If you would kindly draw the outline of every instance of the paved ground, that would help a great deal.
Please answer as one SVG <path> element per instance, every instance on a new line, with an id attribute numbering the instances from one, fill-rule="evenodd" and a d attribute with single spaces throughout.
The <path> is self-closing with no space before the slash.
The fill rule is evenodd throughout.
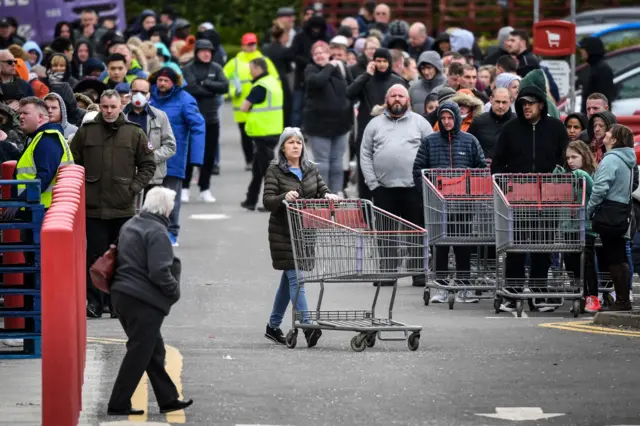
<path id="1" fill-rule="evenodd" d="M 163 329 L 166 343 L 180 352 L 170 349 L 172 373 L 180 377 L 185 396 L 196 400 L 191 410 L 169 417 L 153 414 L 143 420 L 160 423 L 227 426 L 240 425 L 505 425 L 509 424 L 592 425 L 640 425 L 638 344 L 640 333 L 585 328 L 568 314 L 568 308 L 553 314 L 532 314 L 527 318 L 518 319 L 509 314 L 495 315 L 489 300 L 476 305 L 457 305 L 453 311 L 442 305 L 424 307 L 421 289 L 411 287 L 409 280 L 401 281 L 393 318 L 424 326 L 419 351 L 409 352 L 405 342 L 381 342 L 361 353 L 354 353 L 348 345 L 353 333 L 326 333 L 313 350 L 300 343 L 294 351 L 271 343 L 262 337 L 280 275 L 271 268 L 267 242 L 267 214 L 243 211 L 240 207 L 250 175 L 243 171 L 237 130 L 230 122 L 230 110 L 224 112 L 222 175 L 214 179 L 213 189 L 218 201 L 213 207 L 194 202 L 182 209 L 180 247 L 176 250 L 183 262 L 182 299 L 168 318 Z M 124 337 L 117 321 L 106 319 L 89 321 L 90 352 L 83 424 L 96 425 L 117 421 L 104 415 L 106 403 L 124 348 L 118 340 Z M 374 295 L 371 283 L 327 285 L 325 305 L 332 308 L 368 308 Z M 18 403 L 39 403 L 36 394 L 19 397 L 0 385 L 0 406 L 20 410 Z M 151 390 L 142 385 L 135 401 L 137 408 L 146 408 L 146 391 L 149 396 L 151 413 L 158 412 Z M 13 375 L 4 362 L 0 366 L 0 384 Z M 513 410 L 498 409 L 498 418 L 477 415 L 496 413 L 496 407 L 520 407 Z M 192 218 L 198 214 L 224 215 L 210 220 Z M 6 417 L 0 424 L 37 424 L 32 421 L 6 421 Z M 317 286 L 309 285 L 310 302 L 317 296 Z M 21 371 L 30 363 L 10 362 Z M 538 325 L 563 322 L 556 329 Z M 32 390 L 36 388 L 37 377 L 29 381 Z M 551 412 L 562 415 L 544 420 Z M 383 288 L 383 296 L 389 296 L 391 289 Z"/>

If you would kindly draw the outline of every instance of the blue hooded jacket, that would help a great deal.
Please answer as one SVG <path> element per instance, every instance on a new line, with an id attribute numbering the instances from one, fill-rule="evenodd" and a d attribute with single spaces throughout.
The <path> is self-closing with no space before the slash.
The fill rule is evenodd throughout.
<path id="1" fill-rule="evenodd" d="M 32 41 L 28 41 L 22 46 L 25 51 L 25 52 L 29 53 L 31 51 L 36 51 L 38 55 L 38 59 L 35 65 L 41 65 L 41 63 L 43 58 L 43 54 L 38 44 Z M 29 61 L 26 61 L 27 65 L 29 69 L 30 70 L 32 66 Z"/>
<path id="2" fill-rule="evenodd" d="M 617 148 L 609 151 L 605 154 L 596 171 L 593 181 L 593 186 L 587 209 L 587 218 L 591 219 L 597 207 L 605 200 L 608 200 L 626 204 L 630 202 L 630 198 L 632 190 L 632 179 L 633 169 L 636 165 L 636 156 L 633 148 Z"/>
<path id="3" fill-rule="evenodd" d="M 483 151 L 475 136 L 460 130 L 462 121 L 458 105 L 451 101 L 445 101 L 438 108 L 437 112 L 440 131 L 431 134 L 423 139 L 413 166 L 413 175 L 416 188 L 422 188 L 422 170 L 437 168 L 485 168 L 486 164 Z M 441 121 L 442 111 L 452 112 L 454 116 L 454 126 L 451 131 L 446 131 Z"/>
<path id="4" fill-rule="evenodd" d="M 166 113 L 176 140 L 176 153 L 167 162 L 167 175 L 184 179 L 187 162 L 197 165 L 203 165 L 205 142 L 205 121 L 199 110 L 197 100 L 181 87 L 182 77 L 179 82 L 165 95 L 160 94 L 156 85 L 152 84 L 150 104 Z M 190 145 L 190 159 L 187 159 Z"/>

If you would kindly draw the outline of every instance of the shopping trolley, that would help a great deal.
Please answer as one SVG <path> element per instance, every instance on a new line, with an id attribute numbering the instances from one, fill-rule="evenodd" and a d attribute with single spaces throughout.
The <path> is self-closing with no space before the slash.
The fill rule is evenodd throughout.
<path id="1" fill-rule="evenodd" d="M 299 286 L 293 301 L 292 328 L 285 337 L 288 348 L 296 347 L 298 329 L 313 329 L 351 331 L 359 333 L 351 341 L 351 348 L 358 353 L 374 345 L 376 340 L 407 340 L 409 349 L 415 351 L 419 345 L 421 326 L 407 325 L 391 318 L 397 289 L 397 281 L 393 286 L 387 318 L 376 316 L 376 307 L 380 290 L 380 283 L 376 288 L 371 310 L 321 310 L 325 282 L 365 282 L 390 280 L 424 274 L 428 263 L 428 238 L 424 229 L 376 207 L 369 200 L 350 200 L 300 200 L 286 204 L 293 254 Z M 321 283 L 316 310 L 296 311 L 295 307 L 301 286 L 313 282 Z M 402 336 L 383 337 L 382 332 L 403 332 Z"/>
<path id="2" fill-rule="evenodd" d="M 460 291 L 463 295 L 470 290 L 477 292 L 474 298 L 495 298 L 495 260 L 488 260 L 488 249 L 495 244 L 493 193 L 493 186 L 489 169 L 423 169 L 423 193 L 425 225 L 432 245 L 436 248 L 440 246 L 465 246 L 478 248 L 478 253 L 474 260 L 475 266 L 468 271 L 442 272 L 434 272 L 437 259 L 437 248 L 432 253 L 432 267 L 428 275 L 428 280 L 423 296 L 424 304 L 428 306 L 431 295 L 430 288 L 448 291 L 449 308 L 453 309 L 455 301 L 455 294 Z M 481 292 L 491 292 L 487 296 Z"/>
<path id="3" fill-rule="evenodd" d="M 506 278 L 506 256 L 511 253 L 582 253 L 585 243 L 585 212 L 586 186 L 583 179 L 570 174 L 499 174 L 493 176 L 495 216 L 495 225 L 498 277 L 494 305 L 495 311 L 499 314 L 502 297 L 515 300 L 518 318 L 522 315 L 523 301 L 527 299 L 532 307 L 559 307 L 564 303 L 564 299 L 573 300 L 573 314 L 577 317 L 580 312 L 583 289 L 582 280 L 574 278 L 572 273 L 562 270 L 551 276 L 532 278 L 523 272 L 521 278 Z M 534 299 L 559 299 L 559 303 L 536 303 Z M 584 256 L 581 260 L 581 276 L 584 276 Z"/>

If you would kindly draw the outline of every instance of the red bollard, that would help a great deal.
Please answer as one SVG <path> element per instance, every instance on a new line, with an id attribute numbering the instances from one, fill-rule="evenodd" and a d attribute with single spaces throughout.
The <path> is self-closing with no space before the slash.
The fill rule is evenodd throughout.
<path id="1" fill-rule="evenodd" d="M 25 261 L 24 254 L 20 252 L 4 252 L 3 257 L 3 265 L 23 264 Z M 20 230 L 3 230 L 2 235 L 2 243 L 18 243 L 21 241 L 20 236 Z M 20 308 L 24 307 L 24 296 L 5 296 L 4 301 L 5 308 Z M 4 318 L 4 329 L 25 329 L 25 318 Z M 23 273 L 8 273 L 4 275 L 4 285 L 24 285 Z M 2 178 L 6 180 L 12 180 L 17 161 L 9 161 L 2 164 Z M 11 198 L 11 186 L 6 185 L 2 187 L 2 198 L 5 199 Z"/>

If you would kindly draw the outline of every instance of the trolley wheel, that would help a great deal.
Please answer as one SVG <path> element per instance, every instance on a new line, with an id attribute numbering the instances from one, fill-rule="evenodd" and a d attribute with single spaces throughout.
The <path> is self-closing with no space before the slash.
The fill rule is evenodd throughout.
<path id="1" fill-rule="evenodd" d="M 496 314 L 499 314 L 501 311 L 502 299 L 498 297 L 494 298 L 494 309 Z"/>
<path id="2" fill-rule="evenodd" d="M 286 344 L 288 348 L 293 349 L 296 347 L 297 343 L 297 338 L 298 330 L 296 329 L 291 329 L 287 334 L 285 338 Z"/>
<path id="3" fill-rule="evenodd" d="M 516 310 L 517 316 L 518 318 L 522 317 L 523 309 L 523 301 L 521 300 L 517 300 L 516 303 Z"/>
<path id="4" fill-rule="evenodd" d="M 587 312 L 585 311 L 586 301 L 584 297 L 580 299 L 580 312 L 581 314 L 585 314 Z"/>
<path id="5" fill-rule="evenodd" d="M 367 335 L 365 340 L 366 346 L 370 348 L 375 346 L 377 336 L 377 332 L 375 332 Z"/>
<path id="6" fill-rule="evenodd" d="M 430 291 L 427 289 L 426 289 L 423 294 L 424 305 L 427 306 L 429 305 L 430 299 Z"/>
<path id="7" fill-rule="evenodd" d="M 414 332 L 409 335 L 407 342 L 409 350 L 414 351 L 415 351 L 419 348 L 420 334 L 419 332 Z"/>
<path id="8" fill-rule="evenodd" d="M 455 302 L 455 293 L 453 292 L 449 292 L 448 297 L 448 301 L 449 309 L 452 310 L 453 310 Z"/>
<path id="9" fill-rule="evenodd" d="M 575 299 L 573 302 L 573 314 L 574 318 L 577 318 L 580 314 L 582 308 L 581 307 L 581 299 Z"/>
<path id="10" fill-rule="evenodd" d="M 351 341 L 351 346 L 352 350 L 356 352 L 360 352 L 364 351 L 367 345 L 365 340 L 367 335 L 361 334 L 358 335 L 354 336 Z"/>

